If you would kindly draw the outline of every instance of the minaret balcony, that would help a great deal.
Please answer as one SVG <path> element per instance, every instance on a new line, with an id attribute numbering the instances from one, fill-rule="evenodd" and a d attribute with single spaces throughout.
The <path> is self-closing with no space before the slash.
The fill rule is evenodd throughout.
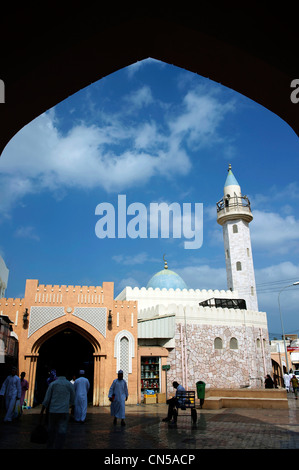
<path id="1" fill-rule="evenodd" d="M 250 204 L 249 200 L 248 200 L 247 196 L 235 197 L 229 198 L 223 198 L 216 204 L 217 208 L 217 222 L 222 226 L 226 221 L 231 220 L 241 219 L 247 222 L 251 222 L 253 218 L 251 211 Z"/>

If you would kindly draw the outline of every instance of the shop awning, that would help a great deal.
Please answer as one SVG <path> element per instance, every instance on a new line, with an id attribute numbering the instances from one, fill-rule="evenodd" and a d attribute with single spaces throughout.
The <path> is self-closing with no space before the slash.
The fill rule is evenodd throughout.
<path id="1" fill-rule="evenodd" d="M 139 320 L 138 321 L 138 338 L 142 339 L 157 338 L 167 338 L 169 339 L 174 337 L 175 333 L 175 314 L 166 315 L 160 316 Z"/>

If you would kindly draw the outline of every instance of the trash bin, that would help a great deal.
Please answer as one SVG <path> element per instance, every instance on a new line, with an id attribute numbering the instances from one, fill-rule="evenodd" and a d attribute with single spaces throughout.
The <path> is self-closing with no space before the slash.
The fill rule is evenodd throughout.
<path id="1" fill-rule="evenodd" d="M 205 383 L 203 381 L 199 381 L 196 383 L 197 391 L 197 398 L 200 399 L 200 407 L 201 409 L 204 403 L 205 393 Z"/>

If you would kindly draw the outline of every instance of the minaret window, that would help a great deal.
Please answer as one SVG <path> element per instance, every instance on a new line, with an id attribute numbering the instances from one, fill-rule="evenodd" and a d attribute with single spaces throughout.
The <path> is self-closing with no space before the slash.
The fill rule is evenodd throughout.
<path id="1" fill-rule="evenodd" d="M 229 250 L 227 249 L 225 253 L 226 253 L 226 259 L 229 259 L 230 258 L 229 254 Z"/>
<path id="2" fill-rule="evenodd" d="M 247 256 L 250 257 L 250 251 L 248 247 L 247 250 Z"/>
<path id="3" fill-rule="evenodd" d="M 233 226 L 233 233 L 238 233 L 238 227 L 235 223 Z"/>
<path id="4" fill-rule="evenodd" d="M 237 271 L 241 271 L 242 269 L 241 261 L 240 263 L 239 260 L 236 264 L 236 267 Z"/>

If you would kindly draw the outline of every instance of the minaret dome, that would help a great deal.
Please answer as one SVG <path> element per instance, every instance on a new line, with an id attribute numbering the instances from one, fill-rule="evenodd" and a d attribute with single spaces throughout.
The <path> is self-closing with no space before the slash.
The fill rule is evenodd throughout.
<path id="1" fill-rule="evenodd" d="M 224 188 L 224 197 L 217 204 L 217 222 L 222 225 L 229 220 L 237 219 L 241 219 L 247 222 L 251 222 L 253 218 L 251 211 L 250 204 L 249 200 L 246 195 L 242 195 L 241 188 L 234 175 L 231 168 L 231 164 L 229 164 L 228 173 L 225 183 Z"/>

